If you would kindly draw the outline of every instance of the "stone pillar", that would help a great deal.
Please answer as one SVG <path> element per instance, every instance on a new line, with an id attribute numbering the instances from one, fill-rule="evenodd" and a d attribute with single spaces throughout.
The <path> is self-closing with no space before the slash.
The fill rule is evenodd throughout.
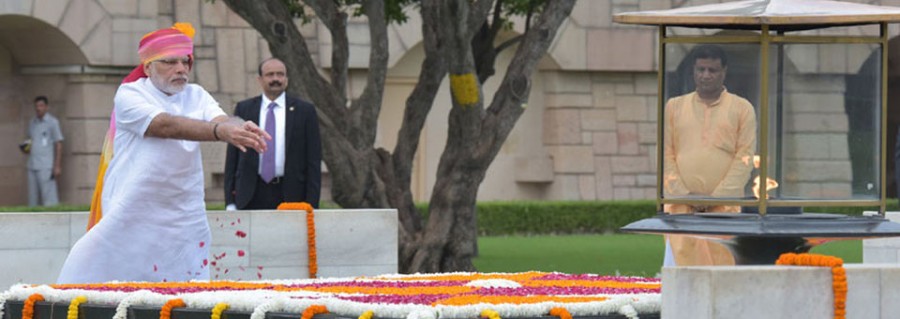
<path id="1" fill-rule="evenodd" d="M 64 133 L 65 138 L 63 150 L 63 176 L 60 180 L 60 199 L 63 204 L 86 204 L 90 203 L 97 174 L 100 153 L 105 135 L 109 125 L 109 119 L 113 106 L 113 98 L 121 80 L 122 75 L 92 75 L 80 74 L 68 76 L 68 81 L 63 98 L 66 102 L 65 113 L 60 115 L 65 122 Z"/>

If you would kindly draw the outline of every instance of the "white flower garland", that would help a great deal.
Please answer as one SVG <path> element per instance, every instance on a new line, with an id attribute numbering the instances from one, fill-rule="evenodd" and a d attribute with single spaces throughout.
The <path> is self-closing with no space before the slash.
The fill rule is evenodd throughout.
<path id="1" fill-rule="evenodd" d="M 134 292 L 120 301 L 117 306 L 113 319 L 127 319 L 128 309 L 130 307 L 133 305 L 142 305 L 147 303 L 151 298 L 154 293 L 146 290 L 141 290 Z M 87 300 L 92 300 L 89 296 Z"/>
<path id="2" fill-rule="evenodd" d="M 422 309 L 423 310 L 415 310 L 409 313 L 405 318 L 406 319 L 435 319 L 438 317 L 436 313 L 434 311 L 430 311 Z"/>
<path id="3" fill-rule="evenodd" d="M 487 279 L 485 280 L 472 280 L 464 286 L 478 287 L 489 288 L 518 288 L 523 286 L 517 282 L 509 280 L 503 279 Z"/>
<path id="4" fill-rule="evenodd" d="M 638 313 L 631 304 L 627 304 L 620 307 L 620 308 L 618 312 L 623 315 L 629 319 L 639 319 L 638 317 Z"/>
<path id="5" fill-rule="evenodd" d="M 0 318 L 3 318 L 4 316 L 5 304 L 6 301 L 9 297 L 9 292 L 5 292 L 1 294 L 0 295 Z"/>
<path id="6" fill-rule="evenodd" d="M 0 319 L 7 300 L 23 300 L 35 293 L 41 293 L 48 302 L 67 302 L 80 295 L 86 296 L 91 304 L 117 305 L 113 319 L 127 319 L 128 309 L 133 306 L 161 306 L 173 298 L 182 298 L 189 308 L 210 309 L 222 302 L 229 304 L 229 311 L 251 312 L 251 319 L 264 319 L 268 312 L 281 312 L 300 313 L 311 305 L 322 304 L 332 313 L 339 316 L 354 318 L 367 311 L 374 311 L 379 318 L 418 319 L 478 318 L 482 310 L 490 309 L 498 312 L 502 318 L 546 316 L 553 307 L 563 307 L 574 316 L 589 316 L 606 315 L 618 313 L 630 319 L 637 319 L 640 313 L 661 313 L 661 296 L 657 293 L 614 295 L 599 294 L 593 296 L 609 298 L 601 301 L 570 303 L 548 302 L 529 304 L 501 304 L 441 305 L 436 306 L 415 304 L 371 303 L 342 299 L 347 296 L 364 296 L 357 293 L 335 293 L 308 291 L 238 290 L 205 291 L 172 295 L 143 290 L 131 292 L 78 289 L 55 289 L 49 286 L 13 285 L 8 292 L 0 293 Z M 446 276 L 465 276 L 477 273 L 447 273 L 441 274 L 391 275 L 364 278 L 335 278 L 257 281 L 251 282 L 279 285 L 301 285 L 351 281 L 356 282 L 432 282 Z M 522 286 L 519 282 L 505 279 L 473 279 L 468 282 L 468 286 L 497 288 Z"/>

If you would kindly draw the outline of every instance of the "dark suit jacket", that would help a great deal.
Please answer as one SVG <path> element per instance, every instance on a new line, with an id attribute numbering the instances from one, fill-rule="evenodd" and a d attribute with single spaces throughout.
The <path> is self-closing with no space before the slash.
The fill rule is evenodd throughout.
<path id="1" fill-rule="evenodd" d="M 318 209 L 321 184 L 321 143 L 317 116 L 314 106 L 310 103 L 288 95 L 286 99 L 285 122 L 285 156 L 282 186 L 285 202 L 307 202 Z M 244 153 L 229 143 L 227 150 L 224 191 L 226 204 L 235 204 L 238 209 L 242 209 L 253 199 L 258 177 L 259 153 L 251 149 Z M 234 115 L 259 125 L 260 108 L 262 95 L 239 102 L 235 108 Z"/>

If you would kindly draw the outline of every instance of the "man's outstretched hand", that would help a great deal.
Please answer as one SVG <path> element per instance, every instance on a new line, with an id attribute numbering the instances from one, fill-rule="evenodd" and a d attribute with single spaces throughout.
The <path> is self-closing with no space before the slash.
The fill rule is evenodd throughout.
<path id="1" fill-rule="evenodd" d="M 237 117 L 233 117 L 225 121 L 220 123 L 216 129 L 216 133 L 220 139 L 235 146 L 243 152 L 247 152 L 247 148 L 255 149 L 258 153 L 264 153 L 267 147 L 266 140 L 271 140 L 272 138 L 268 133 L 260 129 L 257 125 L 250 121 L 245 121 Z"/>

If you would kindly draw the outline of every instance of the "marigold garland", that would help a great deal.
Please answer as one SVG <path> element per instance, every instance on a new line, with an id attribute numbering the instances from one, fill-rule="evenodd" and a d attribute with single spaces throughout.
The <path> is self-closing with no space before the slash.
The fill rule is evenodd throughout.
<path id="1" fill-rule="evenodd" d="M 224 311 L 230 307 L 227 303 L 217 303 L 211 311 L 211 319 L 221 319 L 221 316 Z"/>
<path id="2" fill-rule="evenodd" d="M 32 319 L 34 315 L 34 307 L 36 302 L 42 301 L 46 300 L 42 297 L 44 296 L 38 293 L 34 293 L 28 297 L 24 303 L 22 314 L 22 319 Z"/>
<path id="3" fill-rule="evenodd" d="M 372 318 L 374 315 L 374 311 L 370 310 L 367 310 L 358 317 L 358 319 L 372 319 Z"/>
<path id="4" fill-rule="evenodd" d="M 572 319 L 572 315 L 565 308 L 561 307 L 553 307 L 555 308 L 551 308 L 550 313 L 549 311 L 550 316 L 556 316 L 560 318 L 561 319 Z"/>
<path id="5" fill-rule="evenodd" d="M 86 302 L 87 300 L 86 296 L 81 295 L 71 300 L 70 304 L 68 308 L 67 317 L 67 319 L 78 319 L 79 308 L 80 304 Z"/>
<path id="6" fill-rule="evenodd" d="M 301 314 L 301 319 L 311 319 L 317 314 L 321 314 L 328 313 L 328 312 L 327 308 L 323 305 L 311 305 L 303 311 L 302 316 Z"/>
<path id="7" fill-rule="evenodd" d="M 834 298 L 834 319 L 844 319 L 846 315 L 847 284 L 846 271 L 843 266 L 843 260 L 837 257 L 815 254 L 805 254 L 785 253 L 780 256 L 775 265 L 787 265 L 808 266 L 827 267 L 831 268 L 832 274 L 832 287 Z"/>
<path id="8" fill-rule="evenodd" d="M 305 202 L 282 202 L 277 208 L 277 210 L 306 210 L 308 255 L 309 265 L 309 278 L 316 278 L 317 274 L 317 256 L 315 234 L 315 229 L 314 210 L 312 206 Z"/>
<path id="9" fill-rule="evenodd" d="M 179 298 L 175 298 L 177 299 L 172 299 L 166 302 L 164 306 L 160 309 L 160 319 L 171 319 L 171 313 L 174 308 L 185 307 L 186 305 L 184 301 Z"/>
<path id="10" fill-rule="evenodd" d="M 501 318 L 498 312 L 490 309 L 485 309 L 481 311 L 480 316 L 481 317 L 487 319 L 501 319 Z"/>

